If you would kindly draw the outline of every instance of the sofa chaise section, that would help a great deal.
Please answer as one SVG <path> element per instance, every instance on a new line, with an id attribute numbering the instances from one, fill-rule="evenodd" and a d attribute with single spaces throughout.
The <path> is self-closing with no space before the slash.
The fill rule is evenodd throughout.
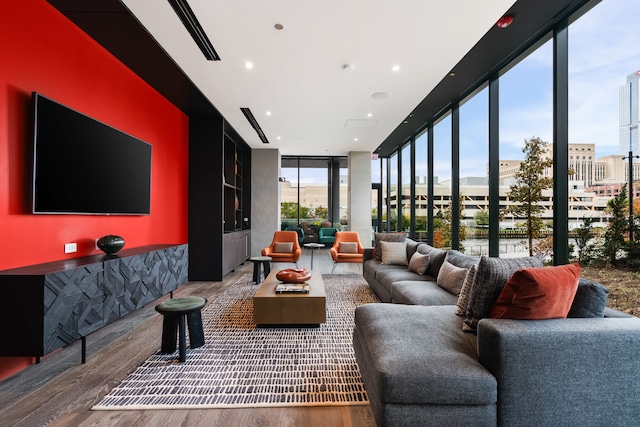
<path id="1" fill-rule="evenodd" d="M 353 337 L 355 353 L 360 366 L 366 366 L 362 373 L 371 405 L 379 427 L 386 426 L 434 426 L 452 425 L 496 426 L 497 385 L 495 377 L 477 361 L 476 337 L 462 332 L 460 318 L 454 315 L 455 306 L 404 306 L 396 304 L 367 304 L 356 309 L 356 326 Z"/>

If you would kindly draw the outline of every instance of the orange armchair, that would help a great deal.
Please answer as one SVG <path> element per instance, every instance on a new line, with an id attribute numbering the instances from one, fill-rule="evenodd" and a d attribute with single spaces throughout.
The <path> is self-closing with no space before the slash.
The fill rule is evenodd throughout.
<path id="1" fill-rule="evenodd" d="M 297 262 L 300 258 L 302 251 L 298 241 L 298 233 L 295 231 L 276 231 L 274 234 L 273 240 L 269 247 L 262 249 L 262 256 L 268 256 L 272 258 L 272 262 L 275 263 L 280 262 L 293 263 L 297 266 Z"/>
<path id="2" fill-rule="evenodd" d="M 330 250 L 330 253 L 334 263 L 332 270 L 332 275 L 337 263 L 363 263 L 363 257 L 364 249 L 359 239 L 359 233 L 352 231 L 339 231 L 335 233 L 335 241 Z M 341 249 L 341 243 L 343 244 Z"/>

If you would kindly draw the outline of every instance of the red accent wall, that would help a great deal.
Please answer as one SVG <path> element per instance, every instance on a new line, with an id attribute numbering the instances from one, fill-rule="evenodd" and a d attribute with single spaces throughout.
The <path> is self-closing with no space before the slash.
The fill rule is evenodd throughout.
<path id="1" fill-rule="evenodd" d="M 94 248 L 95 239 L 108 233 L 123 236 L 127 248 L 160 243 L 181 244 L 187 242 L 188 152 L 188 117 L 61 14 L 44 0 L 4 1 L 0 21 L 0 142 L 0 270 L 98 253 Z M 31 143 L 29 136 L 31 95 L 34 91 L 152 144 L 153 148 L 151 214 L 146 216 L 40 215 L 32 215 L 29 210 L 30 187 L 27 148 Z M 0 358 L 0 379 L 32 362 L 29 358 Z M 78 243 L 78 252 L 71 254 L 64 254 L 64 243 Z"/>

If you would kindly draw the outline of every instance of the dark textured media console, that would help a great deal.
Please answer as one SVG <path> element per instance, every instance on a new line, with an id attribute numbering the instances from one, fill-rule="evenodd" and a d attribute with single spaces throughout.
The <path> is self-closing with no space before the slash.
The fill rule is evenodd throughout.
<path id="1" fill-rule="evenodd" d="M 0 342 L 0 356 L 23 356 L 40 357 L 87 336 L 102 327 L 176 289 L 188 280 L 188 244 L 178 245 L 154 245 L 123 250 L 114 255 L 96 255 L 0 271 L 0 300 L 3 306 L 0 312 L 0 321 L 4 325 L 3 338 Z"/>

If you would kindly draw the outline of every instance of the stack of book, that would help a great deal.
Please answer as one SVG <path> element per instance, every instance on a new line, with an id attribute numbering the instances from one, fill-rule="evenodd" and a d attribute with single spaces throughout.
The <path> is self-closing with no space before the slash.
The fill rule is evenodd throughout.
<path id="1" fill-rule="evenodd" d="M 281 283 L 276 286 L 276 293 L 309 293 L 309 285 L 305 283 Z"/>

